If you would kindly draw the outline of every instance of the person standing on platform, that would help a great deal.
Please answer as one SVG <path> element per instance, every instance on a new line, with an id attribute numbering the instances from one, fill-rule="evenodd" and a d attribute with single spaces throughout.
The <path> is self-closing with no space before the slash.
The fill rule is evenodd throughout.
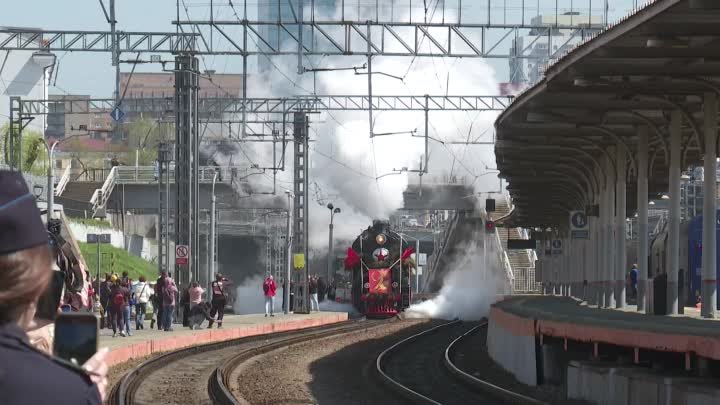
<path id="1" fill-rule="evenodd" d="M 311 312 L 314 307 L 318 312 L 320 311 L 319 307 L 318 296 L 318 282 L 316 276 L 311 276 L 309 280 L 309 290 L 311 306 Z"/>
<path id="2" fill-rule="evenodd" d="M 630 288 L 631 296 L 633 299 L 637 297 L 637 289 L 638 271 L 637 264 L 633 264 L 632 268 L 629 273 Z"/>
<path id="3" fill-rule="evenodd" d="M 265 317 L 269 315 L 274 318 L 274 304 L 276 292 L 276 284 L 274 280 L 272 275 L 268 275 L 263 284 L 263 289 L 265 300 Z"/>
<path id="4" fill-rule="evenodd" d="M 189 293 L 190 311 L 196 306 L 202 302 L 202 296 L 205 291 L 198 283 L 194 281 L 191 285 L 189 289 Z"/>
<path id="5" fill-rule="evenodd" d="M 324 277 L 319 277 L 318 279 L 317 277 L 318 291 L 318 302 L 320 302 L 324 301 L 328 292 L 328 284 Z"/>
<path id="6" fill-rule="evenodd" d="M 157 313 L 158 330 L 163 329 L 163 290 L 165 285 L 165 281 L 167 277 L 167 272 L 163 271 L 160 276 L 157 280 L 154 289 L 154 299 L 153 303 L 154 309 Z M 151 329 L 153 328 L 153 324 L 151 321 Z"/>
<path id="7" fill-rule="evenodd" d="M 116 279 L 111 289 L 110 300 L 110 306 L 112 307 L 111 314 L 111 318 L 113 333 L 113 337 L 117 337 L 118 330 L 122 337 L 126 337 L 124 321 L 124 314 L 127 303 L 126 297 L 128 293 L 127 289 L 123 287 L 120 280 Z"/>
<path id="8" fill-rule="evenodd" d="M 172 326 L 172 319 L 176 304 L 176 295 L 178 290 L 173 279 L 167 276 L 162 291 L 162 306 L 163 310 L 162 317 L 163 320 L 162 325 L 164 331 L 173 331 Z"/>
<path id="9" fill-rule="evenodd" d="M 101 328 L 105 327 L 110 328 L 111 326 L 110 315 L 109 316 L 110 307 L 109 302 L 111 286 L 112 286 L 111 278 L 110 274 L 106 273 L 104 281 L 100 283 L 99 292 L 99 298 L 103 311 L 103 315 L 101 318 L 100 326 Z"/>
<path id="10" fill-rule="evenodd" d="M 223 283 L 223 277 L 219 272 L 216 276 L 216 280 L 211 283 L 212 293 L 210 317 L 212 318 L 209 322 L 208 329 L 212 328 L 214 322 L 217 313 L 217 320 L 218 328 L 221 328 L 223 319 L 226 302 L 226 294 Z"/>
<path id="11" fill-rule="evenodd" d="M 140 329 L 144 329 L 144 321 L 148 302 L 149 302 L 154 293 L 153 289 L 147 284 L 145 276 L 140 276 L 138 282 L 134 286 L 134 290 L 135 298 L 137 302 L 136 307 L 136 330 Z"/>
<path id="12" fill-rule="evenodd" d="M 132 280 L 128 278 L 126 282 L 121 282 L 121 286 L 128 292 L 125 295 L 125 305 L 123 309 L 123 319 L 125 330 L 127 336 L 132 336 L 130 322 L 131 320 L 132 310 L 135 304 L 132 298 L 132 291 L 131 286 Z"/>
<path id="13" fill-rule="evenodd" d="M 182 308 L 182 326 L 189 327 L 190 302 L 190 293 L 189 291 L 192 286 L 188 285 L 186 286 L 181 286 L 179 290 L 180 290 L 178 297 L 180 308 Z"/>

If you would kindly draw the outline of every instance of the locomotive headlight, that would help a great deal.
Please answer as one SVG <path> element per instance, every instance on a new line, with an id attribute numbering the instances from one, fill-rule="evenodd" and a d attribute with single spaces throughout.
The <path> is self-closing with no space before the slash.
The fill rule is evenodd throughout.
<path id="1" fill-rule="evenodd" d="M 392 285 L 393 288 L 397 288 L 398 287 L 398 283 L 397 282 L 393 282 Z"/>
<path id="2" fill-rule="evenodd" d="M 380 245 L 384 245 L 386 241 L 386 236 L 383 234 L 378 234 L 375 239 L 377 244 Z"/>
<path id="3" fill-rule="evenodd" d="M 365 284 L 364 282 L 364 288 L 369 289 L 370 285 L 367 281 Z"/>

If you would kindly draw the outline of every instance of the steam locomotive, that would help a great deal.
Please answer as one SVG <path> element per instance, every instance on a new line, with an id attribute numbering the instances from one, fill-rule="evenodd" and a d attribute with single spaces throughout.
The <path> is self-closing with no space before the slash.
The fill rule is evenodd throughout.
<path id="1" fill-rule="evenodd" d="M 352 272 L 351 300 L 354 307 L 361 313 L 369 317 L 388 317 L 396 315 L 409 307 L 411 300 L 410 275 L 411 269 L 415 268 L 415 263 L 411 256 L 414 251 L 398 232 L 393 231 L 388 222 L 375 220 L 372 225 L 359 235 L 348 250 L 345 262 L 345 269 Z"/>

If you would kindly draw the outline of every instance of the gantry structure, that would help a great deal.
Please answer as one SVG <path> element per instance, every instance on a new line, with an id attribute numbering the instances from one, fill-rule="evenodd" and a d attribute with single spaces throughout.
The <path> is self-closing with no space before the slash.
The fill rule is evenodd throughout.
<path id="1" fill-rule="evenodd" d="M 28 30 L 0 29 L 0 50 L 21 50 L 113 53 L 113 65 L 118 66 L 120 53 L 167 54 L 174 56 L 175 98 L 143 105 L 146 101 L 121 100 L 117 88 L 114 100 L 93 100 L 89 102 L 121 109 L 170 108 L 174 112 L 175 136 L 173 151 L 165 150 L 159 158 L 161 173 L 173 160 L 177 199 L 174 204 L 177 217 L 172 230 L 176 245 L 189 245 L 192 259 L 188 267 L 175 267 L 180 283 L 189 282 L 199 259 L 193 252 L 198 244 L 199 209 L 198 205 L 199 131 L 203 112 L 214 111 L 218 120 L 241 122 L 242 139 L 248 135 L 248 123 L 289 125 L 294 129 L 295 161 L 294 252 L 307 252 L 307 154 L 307 113 L 325 110 L 367 110 L 372 124 L 374 110 L 416 110 L 425 112 L 425 161 L 419 171 L 428 172 L 428 113 L 435 110 L 476 111 L 503 109 L 508 103 L 508 98 L 492 96 L 375 95 L 372 88 L 372 59 L 383 56 L 552 59 L 558 56 L 558 47 L 549 47 L 544 56 L 531 52 L 530 48 L 504 47 L 513 38 L 528 33 L 552 43 L 559 30 L 571 31 L 570 38 L 588 38 L 599 31 L 591 19 L 593 13 L 592 0 L 587 1 L 588 19 L 579 18 L 560 25 L 558 1 L 547 2 L 555 12 L 555 22 L 548 24 L 533 24 L 530 18 L 534 8 L 523 3 L 519 20 L 508 17 L 507 8 L 497 13 L 499 2 L 488 0 L 484 20 L 478 21 L 463 13 L 471 2 L 459 0 L 452 7 L 438 1 L 431 11 L 426 5 L 420 18 L 414 17 L 413 3 L 376 1 L 360 11 L 353 17 L 355 4 L 348 0 L 340 0 L 340 19 L 322 19 L 323 11 L 311 0 L 282 1 L 269 0 L 269 5 L 278 9 L 277 18 L 271 21 L 248 19 L 247 1 L 234 3 L 209 0 L 210 19 L 194 19 L 177 3 L 176 33 L 140 32 L 124 32 L 115 30 L 114 2 L 110 0 L 109 31 Z M 312 56 L 362 56 L 366 58 L 368 89 L 367 96 L 338 95 L 259 99 L 247 95 L 247 58 L 255 55 L 270 57 L 280 55 L 297 55 L 299 74 L 309 72 L 303 61 Z M 243 61 L 243 97 L 231 100 L 199 100 L 197 92 L 197 83 L 200 72 L 198 58 L 208 54 L 240 56 Z M 22 130 L 29 117 L 50 105 L 47 100 L 18 101 L 11 106 L 10 142 L 22 142 Z M 213 9 L 220 6 L 229 7 L 235 19 L 217 20 Z M 241 26 L 240 35 L 229 33 L 232 26 Z M 279 113 L 279 118 L 267 119 L 273 113 Z M 19 157 L 13 157 L 10 162 L 20 162 Z M 162 172 L 160 178 L 165 179 L 168 173 Z M 261 128 L 254 135 L 265 134 Z"/>

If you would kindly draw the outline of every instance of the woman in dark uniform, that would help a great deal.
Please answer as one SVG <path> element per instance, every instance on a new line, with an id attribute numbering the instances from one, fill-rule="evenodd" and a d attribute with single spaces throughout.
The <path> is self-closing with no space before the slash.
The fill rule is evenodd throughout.
<path id="1" fill-rule="evenodd" d="M 107 366 L 104 361 L 105 351 L 99 352 L 81 369 L 40 351 L 30 344 L 26 331 L 32 326 L 38 300 L 48 284 L 52 270 L 48 238 L 33 196 L 29 193 L 23 177 L 14 172 L 0 171 L 0 287 L 0 378 L 0 402 L 5 405 L 36 404 L 102 404 L 106 383 Z"/>

